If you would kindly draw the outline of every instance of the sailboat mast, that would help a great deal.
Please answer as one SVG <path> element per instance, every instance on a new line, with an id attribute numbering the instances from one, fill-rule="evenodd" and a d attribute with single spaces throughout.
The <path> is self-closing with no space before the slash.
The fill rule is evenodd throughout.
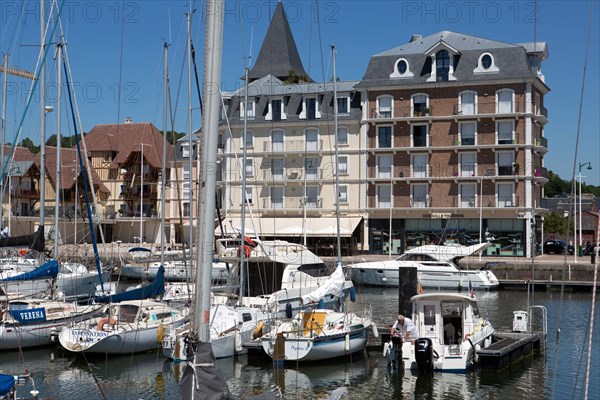
<path id="1" fill-rule="evenodd" d="M 189 138 L 188 142 L 189 150 L 189 165 L 188 163 L 189 171 L 189 188 L 188 192 L 189 210 L 189 245 L 190 253 L 192 253 L 193 243 L 193 215 L 192 211 L 193 199 L 193 158 L 194 150 L 193 152 L 192 125 L 192 100 L 191 73 L 192 69 L 191 62 L 192 55 L 191 42 L 191 18 L 193 10 L 191 8 L 186 15 L 187 17 L 187 48 L 188 90 L 188 126 Z"/>
<path id="2" fill-rule="evenodd" d="M 4 165 L 5 153 L 6 123 L 6 114 L 7 92 L 7 85 L 8 55 L 9 54 L 5 53 L 3 63 L 3 82 L 2 105 L 2 124 L 1 139 L 2 141 L 0 151 L 0 164 L 3 168 Z M 3 207 L 0 207 L 0 225 L 3 225 Z M 5 185 L 2 185 L 2 190 L 0 190 L 0 199 L 4 199 L 4 189 Z M 8 218 L 8 222 L 10 226 L 11 211 L 9 206 Z M 10 200 L 10 185 L 8 190 L 9 202 Z M 10 235 L 10 229 L 9 232 Z"/>
<path id="3" fill-rule="evenodd" d="M 247 187 L 246 185 L 247 181 L 246 177 L 247 147 L 247 126 L 248 104 L 249 67 L 245 67 L 245 81 L 244 106 L 244 120 L 243 137 L 242 172 L 242 179 L 241 202 L 242 206 L 241 211 L 241 232 L 240 255 L 240 286 L 239 299 L 240 305 L 244 294 L 244 289 L 245 283 L 244 279 L 245 261 L 246 256 L 244 251 L 245 247 L 245 236 L 246 232 L 245 221 L 246 201 L 247 193 L 246 194 Z"/>
<path id="4" fill-rule="evenodd" d="M 46 80 L 46 66 L 45 62 L 42 62 L 40 74 L 40 94 L 41 116 L 41 132 L 40 165 L 40 228 L 41 226 L 43 236 L 45 237 L 45 191 L 46 169 L 45 143 L 46 139 L 46 125 L 45 121 L 46 111 L 46 100 L 45 96 Z M 45 52 L 45 0 L 40 0 L 40 32 L 42 52 Z"/>
<path id="5" fill-rule="evenodd" d="M 56 137 L 57 141 L 56 148 L 56 168 L 55 191 L 55 210 L 54 233 L 55 237 L 54 244 L 54 258 L 58 258 L 59 238 L 59 217 L 61 170 L 61 143 L 62 139 L 61 132 L 61 98 L 62 76 L 60 65 L 62 65 L 62 41 L 57 44 L 57 66 L 58 64 L 57 73 L 57 130 Z"/>
<path id="6" fill-rule="evenodd" d="M 164 77 L 163 81 L 164 89 L 163 120 L 163 151 L 161 177 L 162 175 L 161 184 L 161 221 L 160 228 L 161 230 L 160 235 L 161 239 L 160 243 L 161 247 L 161 254 L 160 259 L 161 265 L 164 265 L 165 232 L 165 213 L 166 191 L 166 159 L 167 155 L 166 151 L 167 147 L 166 145 L 167 141 L 167 119 L 168 79 L 168 44 L 164 41 Z"/>
<path id="7" fill-rule="evenodd" d="M 337 255 L 337 263 L 341 264 L 341 244 L 340 221 L 340 214 L 339 205 L 340 201 L 339 196 L 339 164 L 338 145 L 339 141 L 338 134 L 338 113 L 337 90 L 336 64 L 335 59 L 335 47 L 332 43 L 331 47 L 332 55 L 333 81 L 333 103 L 334 117 L 335 157 L 335 192 L 336 200 L 335 198 L 336 211 Z"/>
<path id="8" fill-rule="evenodd" d="M 216 201 L 215 197 L 217 164 L 216 156 L 217 151 L 218 126 L 220 107 L 220 94 L 223 30 L 224 0 L 215 0 L 213 3 L 209 2 L 206 7 L 207 17 L 205 27 L 204 70 L 203 92 L 207 98 L 204 103 L 203 124 L 204 136 L 202 177 L 204 182 L 202 194 L 202 208 L 198 216 L 199 220 L 198 229 L 197 264 L 196 272 L 197 276 L 195 293 L 196 307 L 194 311 L 194 328 L 200 340 L 205 343 L 209 340 L 210 292 L 213 253 L 214 221 Z"/>

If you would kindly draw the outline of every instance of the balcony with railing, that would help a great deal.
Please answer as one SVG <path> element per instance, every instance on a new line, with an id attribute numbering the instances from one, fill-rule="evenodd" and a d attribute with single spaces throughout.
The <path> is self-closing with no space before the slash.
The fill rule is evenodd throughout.
<path id="1" fill-rule="evenodd" d="M 304 140 L 288 140 L 281 142 L 263 142 L 263 151 L 266 152 L 282 153 L 283 152 L 319 152 L 323 151 L 323 140 L 310 141 Z"/>
<path id="2" fill-rule="evenodd" d="M 497 196 L 497 200 L 496 207 L 501 208 L 509 208 L 518 207 L 519 205 L 519 197 L 515 195 L 512 195 L 508 196 Z"/>
<path id="3" fill-rule="evenodd" d="M 410 200 L 410 204 L 411 208 L 426 208 L 431 207 L 432 199 L 430 196 L 411 196 Z"/>
<path id="4" fill-rule="evenodd" d="M 34 198 L 38 199 L 40 197 L 40 193 L 39 190 L 35 189 L 30 189 L 18 188 L 10 194 L 14 197 L 21 198 Z"/>
<path id="5" fill-rule="evenodd" d="M 316 209 L 322 209 L 322 198 L 320 197 L 312 198 L 310 197 L 303 201 L 303 197 L 286 197 L 284 198 L 263 198 L 262 201 L 263 210 L 268 210 L 272 211 L 277 210 L 297 210 L 306 208 L 307 210 Z"/>
<path id="6" fill-rule="evenodd" d="M 470 116 L 471 115 L 490 115 L 495 114 L 506 115 L 518 113 L 522 113 L 519 102 L 502 102 L 490 101 L 486 102 L 484 101 L 474 104 L 470 103 L 464 104 L 455 104 L 453 111 L 454 115 Z"/>

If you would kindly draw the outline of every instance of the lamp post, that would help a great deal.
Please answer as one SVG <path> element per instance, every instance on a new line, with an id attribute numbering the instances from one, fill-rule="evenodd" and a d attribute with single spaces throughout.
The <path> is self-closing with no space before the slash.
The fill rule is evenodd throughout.
<path id="1" fill-rule="evenodd" d="M 591 162 L 586 162 L 588 163 L 579 163 L 579 168 L 578 166 L 579 174 L 579 247 L 573 251 L 577 253 L 582 246 L 582 203 L 581 199 L 582 193 L 582 180 L 583 176 L 581 175 L 581 171 L 582 167 L 587 165 L 587 169 L 590 170 L 592 169 Z"/>

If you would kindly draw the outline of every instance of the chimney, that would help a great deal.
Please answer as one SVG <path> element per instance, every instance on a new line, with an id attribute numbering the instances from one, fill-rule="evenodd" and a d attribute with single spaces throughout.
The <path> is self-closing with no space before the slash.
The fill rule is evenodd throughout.
<path id="1" fill-rule="evenodd" d="M 409 42 L 411 43 L 419 40 L 422 39 L 422 35 L 418 34 L 413 34 L 411 37 Z"/>
<path id="2" fill-rule="evenodd" d="M 130 124 L 132 123 L 132 119 L 129 115 L 127 118 L 126 116 L 125 123 L 126 124 Z"/>

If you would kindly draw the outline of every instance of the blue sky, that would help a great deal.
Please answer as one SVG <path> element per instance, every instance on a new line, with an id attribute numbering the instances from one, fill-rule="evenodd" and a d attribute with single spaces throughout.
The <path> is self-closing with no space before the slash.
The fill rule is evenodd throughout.
<path id="1" fill-rule="evenodd" d="M 599 2 L 593 2 L 592 24 L 577 162 L 574 158 L 590 5 L 589 1 L 458 1 L 436 2 L 412 1 L 301 1 L 283 1 L 306 70 L 317 81 L 331 77 L 329 44 L 335 43 L 337 51 L 337 75 L 344 80 L 360 80 L 372 55 L 406 43 L 413 33 L 427 35 L 446 30 L 512 43 L 543 41 L 548 42 L 549 56 L 542 68 L 551 91 L 545 99 L 550 121 L 545 130 L 550 152 L 545 157 L 545 166 L 569 180 L 578 163 L 591 162 L 593 170 L 583 169 L 585 183 L 600 185 L 600 70 Z M 137 122 L 150 121 L 162 130 L 162 63 L 163 41 L 169 42 L 172 96 L 179 91 L 175 130 L 187 130 L 187 82 L 180 83 L 185 47 L 185 15 L 191 4 L 187 1 L 72 1 L 64 2 L 62 20 L 84 130 L 88 131 L 96 124 L 121 122 L 129 115 Z M 222 77 L 224 90 L 233 90 L 240 86 L 244 67 L 244 57 L 251 53 L 256 58 L 276 2 L 261 1 L 227 1 Z M 34 72 L 39 40 L 39 3 L 2 0 L 0 4 L 0 51 L 11 55 L 11 65 Z M 13 138 L 24 108 L 29 81 L 10 77 L 7 113 L 7 138 Z M 199 54 L 199 73 L 202 74 L 202 4 L 196 1 L 192 23 L 193 39 Z M 39 106 L 34 103 L 25 121 L 23 136 L 39 137 Z M 55 65 L 48 59 L 49 100 L 52 105 L 56 95 L 53 85 Z M 56 132 L 56 112 L 47 115 L 47 136 Z M 193 127 L 200 125 L 199 113 L 194 110 Z M 67 131 L 67 113 L 62 112 L 63 132 Z M 121 101 L 116 94 L 119 80 L 121 84 Z"/>

